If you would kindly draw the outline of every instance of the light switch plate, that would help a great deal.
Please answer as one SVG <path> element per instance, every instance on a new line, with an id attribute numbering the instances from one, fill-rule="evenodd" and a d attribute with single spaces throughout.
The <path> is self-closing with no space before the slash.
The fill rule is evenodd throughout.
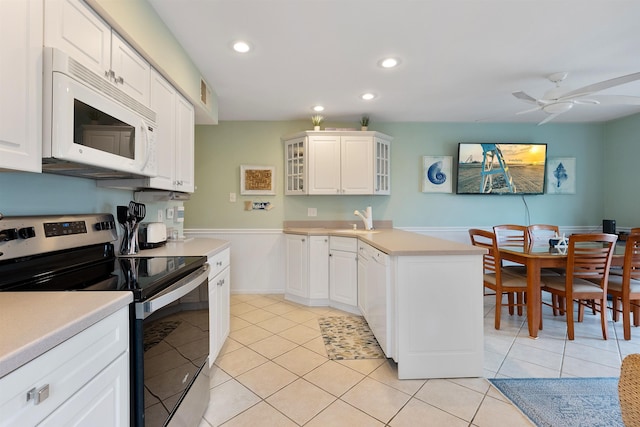
<path id="1" fill-rule="evenodd" d="M 308 216 L 311 217 L 316 217 L 317 215 L 317 208 L 308 208 Z"/>
<path id="2" fill-rule="evenodd" d="M 169 219 L 173 219 L 174 217 L 174 209 L 172 208 L 167 208 L 166 211 L 166 218 Z"/>

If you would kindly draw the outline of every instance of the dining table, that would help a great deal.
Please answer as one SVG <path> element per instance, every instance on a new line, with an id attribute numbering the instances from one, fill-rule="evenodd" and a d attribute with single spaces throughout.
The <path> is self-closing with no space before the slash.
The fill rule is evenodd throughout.
<path id="1" fill-rule="evenodd" d="M 527 316 L 529 335 L 532 339 L 537 339 L 540 327 L 541 309 L 541 283 L 540 285 L 541 271 L 544 268 L 566 268 L 567 260 L 567 251 L 566 247 L 562 248 L 553 247 L 547 244 L 540 243 L 531 245 L 527 247 L 519 246 L 500 246 L 499 251 L 502 259 L 526 266 L 527 286 L 527 296 L 526 300 Z M 613 266 L 622 266 L 624 259 L 624 253 L 625 247 L 624 242 L 619 241 L 615 246 L 611 264 Z"/>

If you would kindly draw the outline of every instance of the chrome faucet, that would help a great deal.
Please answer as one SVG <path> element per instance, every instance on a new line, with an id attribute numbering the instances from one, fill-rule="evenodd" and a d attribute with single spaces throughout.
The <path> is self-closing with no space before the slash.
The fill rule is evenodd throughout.
<path id="1" fill-rule="evenodd" d="M 372 210 L 371 206 L 368 206 L 363 214 L 357 210 L 354 211 L 354 215 L 355 215 L 361 218 L 364 224 L 365 228 L 365 230 L 373 230 L 373 225 Z"/>

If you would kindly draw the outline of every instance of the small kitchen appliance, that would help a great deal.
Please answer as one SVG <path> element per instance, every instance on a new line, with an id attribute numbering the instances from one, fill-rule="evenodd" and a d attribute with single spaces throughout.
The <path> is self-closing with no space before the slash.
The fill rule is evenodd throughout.
<path id="1" fill-rule="evenodd" d="M 141 223 L 138 232 L 139 247 L 142 249 L 150 249 L 160 247 L 166 244 L 167 240 L 167 235 L 166 224 L 159 222 L 150 222 L 146 223 Z"/>

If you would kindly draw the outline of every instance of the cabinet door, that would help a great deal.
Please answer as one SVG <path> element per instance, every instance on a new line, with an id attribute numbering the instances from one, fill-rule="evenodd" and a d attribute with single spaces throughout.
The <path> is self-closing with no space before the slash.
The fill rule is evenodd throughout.
<path id="1" fill-rule="evenodd" d="M 286 234 L 286 277 L 285 279 L 286 293 L 303 298 L 308 298 L 308 244 L 306 236 Z"/>
<path id="2" fill-rule="evenodd" d="M 329 299 L 329 240 L 328 236 L 309 236 L 309 299 Z"/>
<path id="3" fill-rule="evenodd" d="M 42 427 L 72 426 L 119 427 L 127 427 L 130 421 L 129 410 L 129 352 L 123 354 L 101 372 L 87 384 L 38 425 Z"/>
<path id="4" fill-rule="evenodd" d="M 107 79 L 111 61 L 111 28 L 92 10 L 83 2 L 79 0 L 44 0 L 45 8 L 44 45 L 58 48 L 67 53 L 73 58 Z"/>
<path id="5" fill-rule="evenodd" d="M 367 290 L 368 280 L 367 270 L 369 261 L 365 249 L 362 244 L 359 244 L 357 279 L 357 293 L 358 307 L 361 313 L 368 322 L 368 315 L 367 298 L 368 294 Z"/>
<path id="6" fill-rule="evenodd" d="M 0 75 L 0 147 L 0 168 L 36 172 L 41 172 L 42 132 L 42 34 L 43 6 L 42 1 L 0 1 Z"/>
<path id="7" fill-rule="evenodd" d="M 175 148 L 176 176 L 175 189 L 184 192 L 193 192 L 195 188 L 194 177 L 194 108 L 186 99 L 179 94 L 176 94 L 176 119 Z"/>
<path id="8" fill-rule="evenodd" d="M 330 300 L 356 307 L 357 305 L 357 258 L 356 253 L 350 252 L 332 250 L 330 253 L 330 280 L 329 284 Z"/>
<path id="9" fill-rule="evenodd" d="M 373 194 L 373 172 L 374 168 L 373 147 L 373 141 L 372 137 L 366 136 L 341 136 L 341 194 L 349 195 L 360 194 Z"/>
<path id="10" fill-rule="evenodd" d="M 308 194 L 320 195 L 321 194 L 333 195 L 340 194 L 341 187 L 340 168 L 340 137 L 332 135 L 321 136 L 309 136 L 308 177 L 309 183 Z"/>
<path id="11" fill-rule="evenodd" d="M 215 280 L 215 283 L 217 287 L 217 299 L 216 303 L 217 311 L 215 315 L 216 319 L 216 333 L 217 337 L 216 341 L 217 349 L 216 354 L 218 354 L 225 341 L 228 336 L 230 328 L 230 269 L 228 266 L 224 271 L 219 274 Z"/>
<path id="12" fill-rule="evenodd" d="M 389 299 L 390 287 L 390 261 L 389 256 L 371 247 L 369 252 L 371 256 L 367 264 L 367 292 L 366 297 L 367 317 L 367 321 L 370 327 L 382 349 L 388 357 L 392 357 L 391 352 L 391 344 L 390 333 L 391 333 L 389 309 L 390 303 Z"/>
<path id="13" fill-rule="evenodd" d="M 284 142 L 285 190 L 286 195 L 307 194 L 306 180 L 307 168 L 306 137 L 298 137 L 298 138 L 287 140 Z"/>
<path id="14" fill-rule="evenodd" d="M 111 42 L 111 70 L 115 73 L 112 82 L 120 89 L 145 106 L 149 106 L 149 100 L 151 69 L 149 64 L 130 46 L 120 37 L 117 33 L 113 32 Z"/>
<path id="15" fill-rule="evenodd" d="M 150 108 L 157 113 L 156 120 L 159 126 L 156 132 L 156 146 L 157 176 L 150 179 L 150 187 L 160 189 L 169 190 L 173 190 L 173 184 L 175 173 L 175 160 L 174 156 L 175 148 L 175 120 L 176 116 L 175 99 L 176 92 L 172 85 L 157 72 L 157 71 L 152 70 L 151 80 L 150 101 Z"/>
<path id="16" fill-rule="evenodd" d="M 391 162 L 390 157 L 391 149 L 390 142 L 377 137 L 375 139 L 375 183 L 374 194 L 390 195 L 390 166 Z"/>

